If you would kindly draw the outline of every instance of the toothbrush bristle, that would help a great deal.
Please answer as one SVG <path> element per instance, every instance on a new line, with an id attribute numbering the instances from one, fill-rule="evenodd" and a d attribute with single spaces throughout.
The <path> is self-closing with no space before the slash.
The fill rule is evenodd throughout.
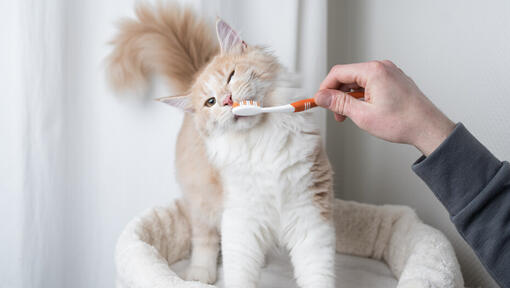
<path id="1" fill-rule="evenodd" d="M 259 106 L 260 108 L 260 104 L 256 101 L 252 100 L 243 100 L 240 102 L 236 102 L 234 103 L 234 107 L 241 106 L 241 105 L 250 106 Z"/>
<path id="2" fill-rule="evenodd" d="M 234 102 L 232 110 L 233 114 L 237 116 L 252 116 L 257 115 L 264 112 L 259 102 L 252 100 L 243 100 L 238 102 Z"/>

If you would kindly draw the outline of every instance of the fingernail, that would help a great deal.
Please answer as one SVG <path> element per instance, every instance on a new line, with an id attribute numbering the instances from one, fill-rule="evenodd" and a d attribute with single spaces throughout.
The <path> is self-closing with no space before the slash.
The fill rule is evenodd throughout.
<path id="1" fill-rule="evenodd" d="M 326 107 L 326 108 L 330 106 L 332 99 L 332 94 L 328 91 L 321 91 L 316 94 L 315 99 L 316 104 L 322 107 Z"/>

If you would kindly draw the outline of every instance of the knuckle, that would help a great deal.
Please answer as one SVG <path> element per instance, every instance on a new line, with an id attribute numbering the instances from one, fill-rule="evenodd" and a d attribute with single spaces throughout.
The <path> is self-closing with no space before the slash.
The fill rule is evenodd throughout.
<path id="1" fill-rule="evenodd" d="M 379 61 L 374 61 L 372 62 L 371 63 L 372 69 L 374 69 L 376 71 L 380 71 L 385 69 L 385 64 L 384 66 L 383 62 Z"/>
<path id="2" fill-rule="evenodd" d="M 331 74 L 335 74 L 341 69 L 341 65 L 337 65 L 339 64 L 335 65 L 331 68 L 330 72 Z"/>
<path id="3" fill-rule="evenodd" d="M 344 99 L 343 103 L 342 112 L 343 110 L 343 115 L 348 115 L 350 114 L 350 110 L 352 98 L 344 96 L 343 99 Z"/>
<path id="4" fill-rule="evenodd" d="M 381 62 L 387 66 L 396 68 L 397 66 L 390 60 L 386 59 L 382 61 Z"/>
<path id="5" fill-rule="evenodd" d="M 346 101 L 346 97 L 342 94 L 336 94 L 333 98 L 332 100 L 331 107 L 333 111 L 341 115 L 345 115 Z"/>
<path id="6" fill-rule="evenodd" d="M 385 75 L 387 72 L 387 67 L 381 62 L 383 61 L 375 61 L 371 62 L 371 68 L 375 74 L 380 75 Z"/>
<path id="7" fill-rule="evenodd" d="M 339 113 L 338 108 L 338 104 L 339 100 L 337 95 L 334 95 L 331 100 L 330 106 L 329 109 L 336 113 Z"/>

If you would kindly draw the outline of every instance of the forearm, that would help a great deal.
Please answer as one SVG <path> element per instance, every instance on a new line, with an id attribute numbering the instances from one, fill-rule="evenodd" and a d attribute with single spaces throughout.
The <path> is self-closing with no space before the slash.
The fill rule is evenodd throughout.
<path id="1" fill-rule="evenodd" d="M 452 220 L 460 233 L 477 254 L 481 261 L 502 287 L 510 287 L 510 226 L 510 166 L 508 162 L 500 162 L 479 142 L 466 130 L 462 124 L 458 124 L 455 129 L 438 148 L 427 157 L 420 158 L 413 166 L 415 173 L 422 178 L 443 204 L 449 212 Z"/>

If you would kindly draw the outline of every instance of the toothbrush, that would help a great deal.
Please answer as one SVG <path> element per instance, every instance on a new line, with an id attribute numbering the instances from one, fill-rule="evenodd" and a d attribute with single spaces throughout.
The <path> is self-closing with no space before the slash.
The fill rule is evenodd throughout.
<path id="1" fill-rule="evenodd" d="M 314 98 L 308 98 L 289 104 L 271 107 L 261 107 L 257 101 L 250 100 L 246 100 L 239 102 L 234 102 L 232 110 L 233 114 L 237 116 L 252 116 L 257 115 L 263 113 L 286 112 L 299 112 L 306 111 L 318 105 L 315 102 Z M 358 98 L 364 98 L 364 91 L 354 91 L 346 93 L 353 97 Z"/>

